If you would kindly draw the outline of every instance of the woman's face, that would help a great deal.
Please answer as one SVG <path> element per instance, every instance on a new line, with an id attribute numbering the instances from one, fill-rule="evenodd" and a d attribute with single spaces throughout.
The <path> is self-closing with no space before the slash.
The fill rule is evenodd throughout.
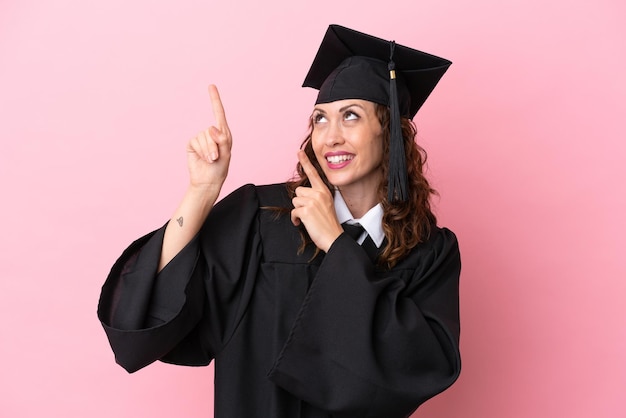
<path id="1" fill-rule="evenodd" d="M 362 194 L 376 193 L 382 177 L 381 165 L 383 153 L 382 136 L 382 128 L 376 113 L 375 104 L 368 101 L 356 99 L 350 99 L 315 105 L 312 117 L 313 127 L 311 140 L 314 153 L 327 178 L 331 184 L 346 192 L 350 190 Z"/>

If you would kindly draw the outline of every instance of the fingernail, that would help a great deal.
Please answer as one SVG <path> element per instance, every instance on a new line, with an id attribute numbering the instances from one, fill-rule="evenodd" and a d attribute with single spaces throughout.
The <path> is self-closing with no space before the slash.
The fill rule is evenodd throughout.
<path id="1" fill-rule="evenodd" d="M 210 155 L 211 160 L 213 161 L 217 160 L 218 156 L 219 155 L 215 152 L 212 152 Z"/>

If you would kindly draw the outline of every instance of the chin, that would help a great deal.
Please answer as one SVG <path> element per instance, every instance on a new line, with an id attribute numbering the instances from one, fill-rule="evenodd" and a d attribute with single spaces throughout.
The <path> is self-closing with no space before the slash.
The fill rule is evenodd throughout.
<path id="1" fill-rule="evenodd" d="M 334 181 L 331 179 L 329 179 L 329 182 L 334 188 L 339 189 L 345 188 L 350 186 L 354 184 L 353 183 L 348 181 Z"/>

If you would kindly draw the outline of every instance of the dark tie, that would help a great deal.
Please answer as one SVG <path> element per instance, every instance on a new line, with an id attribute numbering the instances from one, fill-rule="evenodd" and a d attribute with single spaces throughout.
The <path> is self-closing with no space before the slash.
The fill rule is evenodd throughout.
<path id="1" fill-rule="evenodd" d="M 370 259 L 374 262 L 376 261 L 378 254 L 378 249 L 373 241 L 369 235 L 367 236 L 361 245 L 366 252 Z M 366 230 L 359 224 L 353 224 L 343 223 L 342 226 L 344 230 L 350 237 L 356 241 L 362 234 Z"/>
<path id="2" fill-rule="evenodd" d="M 362 234 L 365 230 L 364 229 L 361 225 L 357 223 L 355 224 L 343 223 L 342 226 L 344 230 L 352 239 L 356 241 Z"/>

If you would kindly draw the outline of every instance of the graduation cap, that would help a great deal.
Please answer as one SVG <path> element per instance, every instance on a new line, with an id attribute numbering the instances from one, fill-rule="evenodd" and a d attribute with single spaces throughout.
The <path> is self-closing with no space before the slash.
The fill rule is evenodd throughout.
<path id="1" fill-rule="evenodd" d="M 407 186 L 406 160 L 400 122 L 400 117 L 413 118 L 451 64 L 448 60 L 344 27 L 330 24 L 302 87 L 310 87 L 320 90 L 315 104 L 332 102 L 347 99 L 361 99 L 388 106 L 390 110 L 390 154 L 388 198 L 389 202 L 406 201 L 408 197 Z"/>

